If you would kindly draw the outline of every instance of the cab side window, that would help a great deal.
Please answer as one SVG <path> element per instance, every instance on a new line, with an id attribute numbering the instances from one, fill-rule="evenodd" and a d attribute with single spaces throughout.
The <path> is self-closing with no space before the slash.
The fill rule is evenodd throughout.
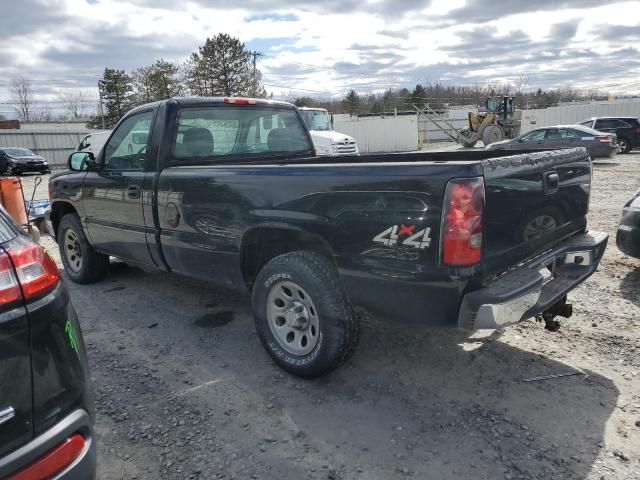
<path id="1" fill-rule="evenodd" d="M 133 115 L 128 118 L 119 126 L 110 139 L 104 150 L 104 170 L 113 170 L 142 171 L 144 166 L 148 149 L 148 145 L 153 117 L 153 112 L 149 111 Z"/>

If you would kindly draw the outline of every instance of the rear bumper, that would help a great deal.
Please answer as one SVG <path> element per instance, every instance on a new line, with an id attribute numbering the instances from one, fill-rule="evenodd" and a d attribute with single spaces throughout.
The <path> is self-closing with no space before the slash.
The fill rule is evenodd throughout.
<path id="1" fill-rule="evenodd" d="M 616 244 L 621 251 L 627 255 L 640 258 L 640 209 L 633 207 L 625 207 L 623 211 L 616 237 Z"/>
<path id="2" fill-rule="evenodd" d="M 600 144 L 591 148 L 590 153 L 591 158 L 602 157 L 614 157 L 619 151 L 619 147 L 617 144 L 611 145 L 613 144 Z"/>
<path id="3" fill-rule="evenodd" d="M 85 447 L 81 454 L 63 471 L 51 480 L 93 480 L 96 476 L 96 447 L 91 418 L 86 411 L 81 409 L 73 412 L 59 422 L 55 426 L 43 433 L 27 444 L 5 457 L 0 459 L 0 478 L 5 478 L 28 465 L 55 447 L 75 433 L 80 433 L 85 439 Z"/>
<path id="4" fill-rule="evenodd" d="M 493 329 L 505 327 L 540 314 L 564 298 L 566 294 L 595 272 L 607 246 L 608 234 L 604 232 L 592 232 L 574 236 L 556 247 L 542 254 L 523 265 L 507 273 L 480 289 L 464 294 L 458 318 L 458 327 L 466 329 Z M 552 272 L 550 276 L 544 276 L 541 271 Z"/>

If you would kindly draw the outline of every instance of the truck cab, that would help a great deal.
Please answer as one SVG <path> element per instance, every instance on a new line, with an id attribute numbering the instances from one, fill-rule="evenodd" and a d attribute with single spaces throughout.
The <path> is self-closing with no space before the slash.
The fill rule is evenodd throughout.
<path id="1" fill-rule="evenodd" d="M 299 110 L 306 125 L 310 132 L 317 156 L 330 156 L 359 155 L 359 150 L 354 138 L 350 136 L 333 130 L 333 118 L 325 108 L 319 108 L 301 107 Z"/>

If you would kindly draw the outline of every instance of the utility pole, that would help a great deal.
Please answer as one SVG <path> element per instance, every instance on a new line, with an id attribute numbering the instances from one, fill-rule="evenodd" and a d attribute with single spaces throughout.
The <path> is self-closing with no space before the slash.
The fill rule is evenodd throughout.
<path id="1" fill-rule="evenodd" d="M 258 84 L 257 79 L 257 58 L 265 55 L 260 52 L 254 51 L 249 53 L 253 58 L 252 63 L 253 67 L 252 82 L 252 96 L 255 98 L 257 95 Z"/>
<path id="2" fill-rule="evenodd" d="M 98 81 L 99 102 L 102 127 L 103 131 L 105 128 L 105 123 L 104 118 L 103 105 L 102 92 L 100 86 L 100 81 Z"/>

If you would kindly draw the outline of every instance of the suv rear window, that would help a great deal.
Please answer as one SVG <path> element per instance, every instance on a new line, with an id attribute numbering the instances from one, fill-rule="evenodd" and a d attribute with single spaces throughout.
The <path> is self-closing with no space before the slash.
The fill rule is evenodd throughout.
<path id="1" fill-rule="evenodd" d="M 610 128 L 630 128 L 630 126 L 627 122 L 617 119 L 601 119 L 596 121 L 595 129 Z"/>
<path id="2" fill-rule="evenodd" d="M 218 106 L 185 108 L 180 111 L 177 130 L 174 140 L 173 159 L 177 162 L 186 162 L 193 161 L 214 163 L 224 159 L 249 156 L 256 157 L 284 156 L 298 154 L 312 155 L 312 147 L 298 115 L 294 110 L 247 106 L 239 107 Z"/>

